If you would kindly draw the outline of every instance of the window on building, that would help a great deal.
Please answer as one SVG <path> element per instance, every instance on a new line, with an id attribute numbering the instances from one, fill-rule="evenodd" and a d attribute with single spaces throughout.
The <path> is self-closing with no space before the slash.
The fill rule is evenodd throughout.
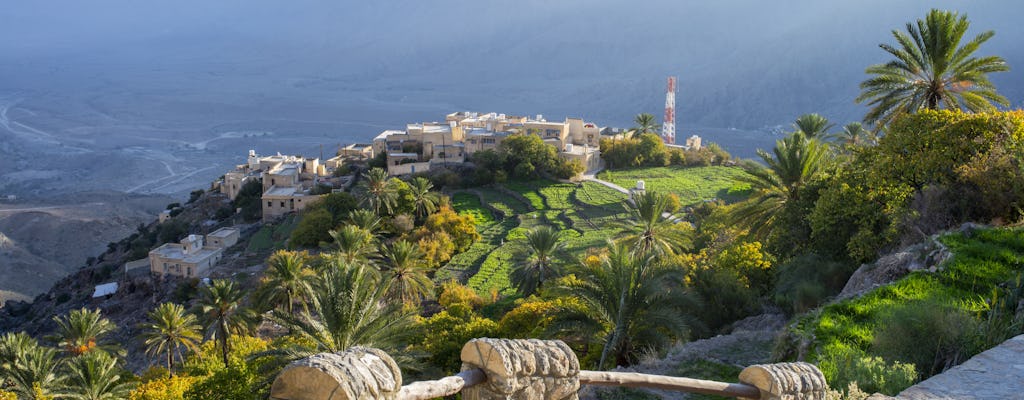
<path id="1" fill-rule="evenodd" d="M 187 267 L 187 271 L 186 276 L 192 276 L 192 271 L 191 267 Z"/>
<path id="2" fill-rule="evenodd" d="M 281 201 L 280 203 L 280 207 L 283 208 L 285 207 L 285 205 L 284 201 Z"/>
<path id="3" fill-rule="evenodd" d="M 272 186 L 275 185 L 275 179 L 271 179 L 271 184 Z"/>
<path id="4" fill-rule="evenodd" d="M 272 207 L 272 202 L 270 201 L 267 202 L 267 207 Z"/>
<path id="5" fill-rule="evenodd" d="M 485 144 L 493 144 L 495 143 L 495 139 L 482 139 L 482 143 Z"/>

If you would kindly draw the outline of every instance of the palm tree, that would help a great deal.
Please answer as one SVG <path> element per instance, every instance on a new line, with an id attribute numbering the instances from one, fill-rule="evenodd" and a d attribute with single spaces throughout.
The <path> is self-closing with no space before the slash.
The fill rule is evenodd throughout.
<path id="1" fill-rule="evenodd" d="M 91 352 L 72 358 L 68 363 L 68 385 L 66 391 L 59 397 L 81 400 L 117 400 L 127 398 L 132 388 L 132 384 L 122 379 L 116 359 L 103 352 Z"/>
<path id="2" fill-rule="evenodd" d="M 565 247 L 565 243 L 561 239 L 561 232 L 553 227 L 544 225 L 530 230 L 525 233 L 525 240 L 529 254 L 526 259 L 514 266 L 510 274 L 511 282 L 524 297 L 529 296 L 536 292 L 546 280 L 560 277 L 563 272 L 558 259 Z"/>
<path id="3" fill-rule="evenodd" d="M 143 330 L 142 337 L 149 355 L 156 356 L 162 353 L 166 353 L 166 362 L 169 373 L 173 378 L 173 363 L 175 354 L 179 359 L 184 360 L 184 350 L 195 350 L 202 338 L 201 329 L 195 316 L 189 313 L 180 305 L 172 303 L 163 303 L 148 314 L 149 322 L 142 326 Z"/>
<path id="4" fill-rule="evenodd" d="M 830 129 L 835 126 L 827 118 L 815 113 L 801 115 L 795 120 L 793 126 L 795 131 L 803 133 L 805 137 L 812 139 L 825 137 Z"/>
<path id="5" fill-rule="evenodd" d="M 800 189 L 817 175 L 824 167 L 827 161 L 828 148 L 819 141 L 806 139 L 802 133 L 798 132 L 776 142 L 772 155 L 759 148 L 757 152 L 767 167 L 752 162 L 744 165 L 748 175 L 740 178 L 740 181 L 748 183 L 752 190 L 752 196 L 743 202 L 736 204 L 731 212 L 731 220 L 736 224 L 749 228 L 754 235 L 763 238 L 776 227 L 776 219 L 787 205 L 797 200 L 800 194 Z"/>
<path id="6" fill-rule="evenodd" d="M 691 230 L 685 222 L 679 222 L 677 217 L 669 213 L 670 203 L 668 196 L 652 191 L 648 191 L 634 196 L 633 205 L 630 209 L 632 216 L 625 224 L 621 239 L 630 245 L 637 254 L 641 255 L 653 252 L 661 255 L 668 254 L 676 254 L 690 247 L 692 243 L 690 236 Z"/>
<path id="7" fill-rule="evenodd" d="M 421 221 L 428 215 L 434 213 L 437 209 L 439 199 L 437 193 L 431 191 L 433 187 L 432 183 L 427 179 L 422 177 L 418 177 L 409 182 L 410 189 L 413 199 L 415 217 Z"/>
<path id="8" fill-rule="evenodd" d="M 97 349 L 117 354 L 123 352 L 118 345 L 105 341 L 105 336 L 115 330 L 116 326 L 108 319 L 102 317 L 99 310 L 88 310 L 84 308 L 77 310 L 73 310 L 66 316 L 52 318 L 57 324 L 57 331 L 56 336 L 59 346 L 72 355 L 80 355 Z"/>
<path id="9" fill-rule="evenodd" d="M 397 203 L 397 190 L 391 182 L 386 170 L 381 168 L 373 168 L 362 175 L 363 181 L 360 185 L 362 189 L 362 199 L 361 204 L 368 204 L 377 215 L 384 215 L 384 212 L 390 214 Z"/>
<path id="10" fill-rule="evenodd" d="M 843 127 L 842 131 L 833 135 L 832 138 L 841 144 L 849 146 L 856 146 L 873 145 L 877 141 L 875 134 L 869 130 L 863 127 L 862 123 L 856 122 L 851 122 Z"/>
<path id="11" fill-rule="evenodd" d="M 390 289 L 387 294 L 388 299 L 397 300 L 404 304 L 413 304 L 424 298 L 429 297 L 435 286 L 427 275 L 430 270 L 418 245 L 404 240 L 399 240 L 390 246 L 383 248 L 382 253 L 384 260 L 381 264 L 381 270 L 384 280 L 390 282 Z"/>
<path id="12" fill-rule="evenodd" d="M 656 134 L 660 127 L 656 122 L 656 119 L 654 115 L 647 113 L 641 113 L 636 116 L 634 120 L 635 125 L 634 130 L 639 134 L 652 133 Z"/>
<path id="13" fill-rule="evenodd" d="M 380 234 L 382 223 L 381 219 L 373 210 L 365 209 L 351 210 L 348 217 L 349 224 L 354 225 L 367 231 L 374 235 Z"/>
<path id="14" fill-rule="evenodd" d="M 954 12 L 932 9 L 924 20 L 918 20 L 916 24 L 907 23 L 907 32 L 891 31 L 898 45 L 880 44 L 881 48 L 896 58 L 890 62 L 869 66 L 865 72 L 873 76 L 860 84 L 862 91 L 855 101 L 866 102 L 871 108 L 863 120 L 880 128 L 887 125 L 895 116 L 906 113 L 913 113 L 923 108 L 934 109 L 944 108 L 980 112 L 994 109 L 993 103 L 1008 107 L 1009 101 L 998 93 L 986 74 L 1010 70 L 1005 60 L 997 56 L 973 57 L 979 46 L 995 35 L 993 31 L 985 31 L 960 47 L 969 23 L 966 16 Z"/>
<path id="15" fill-rule="evenodd" d="M 307 340 L 312 346 L 301 345 L 287 349 L 266 352 L 273 355 L 283 356 L 282 363 L 322 352 L 338 352 L 354 346 L 363 346 L 379 348 L 392 354 L 406 343 L 412 334 L 415 312 L 411 310 L 403 310 L 402 304 L 385 302 L 390 285 L 376 270 L 362 263 L 347 263 L 339 259 L 333 259 L 318 280 L 310 304 L 310 308 L 294 314 L 274 310 L 271 319 Z"/>
<path id="16" fill-rule="evenodd" d="M 375 244 L 376 240 L 371 232 L 354 225 L 346 225 L 337 230 L 332 230 L 328 231 L 329 235 L 334 239 L 330 247 L 334 252 L 334 254 L 348 264 L 359 263 L 371 263 L 376 251 Z"/>
<path id="17" fill-rule="evenodd" d="M 199 310 L 207 330 L 207 336 L 211 339 L 219 341 L 222 352 L 224 365 L 228 367 L 229 341 L 229 336 L 234 333 L 243 333 L 248 331 L 248 315 L 242 309 L 241 303 L 245 293 L 230 280 L 221 279 L 212 281 L 202 289 L 199 300 Z"/>
<path id="18" fill-rule="evenodd" d="M 579 301 L 583 307 L 561 309 L 552 325 L 552 330 L 560 332 L 595 332 L 594 340 L 603 347 L 597 369 L 635 363 L 638 355 L 646 351 L 664 348 L 675 340 L 686 338 L 694 322 L 686 311 L 696 308 L 696 300 L 678 285 L 682 278 L 681 270 L 656 263 L 654 254 L 637 255 L 628 244 L 609 242 L 607 252 L 596 265 L 581 264 L 574 272 L 577 279 L 562 280 L 559 290 Z M 614 361 L 614 365 L 608 365 L 608 361 Z"/>
<path id="19" fill-rule="evenodd" d="M 308 253 L 281 250 L 276 252 L 268 258 L 267 263 L 268 267 L 265 272 L 262 285 L 256 294 L 257 302 L 268 309 L 283 306 L 287 312 L 292 313 L 295 302 L 305 300 L 312 291 L 312 284 L 314 280 L 312 271 L 307 267 Z"/>
<path id="20" fill-rule="evenodd" d="M 58 373 L 62 363 L 57 357 L 57 350 L 48 347 L 40 346 L 38 342 L 24 333 L 7 333 L 0 337 L 0 383 L 4 383 L 4 388 L 16 394 L 18 398 L 31 399 L 36 399 L 40 396 L 48 397 L 52 394 L 63 384 L 64 376 Z"/>

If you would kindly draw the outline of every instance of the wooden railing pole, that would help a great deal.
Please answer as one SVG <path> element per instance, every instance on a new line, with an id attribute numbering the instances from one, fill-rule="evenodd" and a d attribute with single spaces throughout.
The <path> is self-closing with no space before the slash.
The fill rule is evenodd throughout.
<path id="1" fill-rule="evenodd" d="M 454 395 L 460 392 L 463 388 L 470 387 L 485 382 L 487 379 L 486 374 L 481 369 L 474 369 L 463 371 L 458 374 L 433 381 L 424 381 L 412 383 L 401 388 L 398 395 L 398 400 L 424 400 Z"/>
<path id="2" fill-rule="evenodd" d="M 626 372 L 588 371 L 582 370 L 579 374 L 579 381 L 581 385 L 615 386 L 660 389 L 731 397 L 756 398 L 761 398 L 760 390 L 756 387 L 740 383 L 728 383 L 679 377 L 660 376 Z"/>

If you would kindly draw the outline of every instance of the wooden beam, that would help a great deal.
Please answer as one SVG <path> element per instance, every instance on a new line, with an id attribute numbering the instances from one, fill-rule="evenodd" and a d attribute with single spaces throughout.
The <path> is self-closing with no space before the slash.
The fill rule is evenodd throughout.
<path id="1" fill-rule="evenodd" d="M 425 400 L 454 395 L 460 392 L 463 388 L 468 387 L 482 383 L 487 380 L 486 374 L 481 369 L 471 369 L 473 370 L 463 371 L 456 375 L 443 378 L 439 380 L 415 382 L 404 386 L 400 389 L 398 396 L 398 400 Z"/>
<path id="2" fill-rule="evenodd" d="M 673 377 L 624 372 L 586 371 L 580 371 L 579 380 L 581 385 L 613 386 L 658 389 L 733 397 L 751 398 L 756 399 L 761 397 L 759 389 L 753 386 L 739 383 L 728 383 L 679 377 Z"/>

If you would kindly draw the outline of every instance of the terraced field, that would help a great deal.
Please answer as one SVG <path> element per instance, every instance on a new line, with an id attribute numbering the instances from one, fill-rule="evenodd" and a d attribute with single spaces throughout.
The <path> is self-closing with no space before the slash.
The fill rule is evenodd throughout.
<path id="1" fill-rule="evenodd" d="M 608 239 L 615 238 L 621 230 L 621 224 L 629 215 L 624 205 L 625 195 L 615 190 L 593 182 L 585 182 L 579 185 L 542 180 L 534 181 L 515 181 L 459 193 L 453 196 L 453 204 L 460 213 L 474 215 L 478 220 L 477 228 L 483 237 L 466 252 L 455 256 L 450 263 L 437 272 L 438 279 L 459 279 L 481 294 L 486 295 L 494 291 L 504 294 L 514 293 L 509 281 L 509 272 L 525 249 L 522 243 L 523 233 L 537 226 L 548 225 L 562 230 L 568 252 L 578 257 L 586 253 L 587 249 L 603 247 Z M 684 203 L 690 204 L 709 198 L 731 196 L 741 198 L 742 194 L 737 191 L 735 177 L 745 172 L 737 168 L 710 167 L 706 168 L 676 169 L 672 168 L 619 171 L 614 172 L 612 178 L 623 183 L 634 180 L 624 186 L 633 186 L 637 177 L 644 176 L 650 188 L 666 188 L 679 194 Z M 501 220 L 487 210 L 488 206 L 509 216 Z"/>
<path id="2" fill-rule="evenodd" d="M 715 198 L 722 199 L 728 202 L 736 202 L 746 198 L 749 186 L 736 180 L 746 174 L 741 167 L 710 166 L 689 168 L 679 167 L 657 167 L 610 171 L 604 171 L 599 174 L 599 178 L 627 188 L 635 187 L 637 180 L 644 180 L 648 190 L 674 193 L 678 195 L 683 205 L 690 205 L 705 200 Z"/>

